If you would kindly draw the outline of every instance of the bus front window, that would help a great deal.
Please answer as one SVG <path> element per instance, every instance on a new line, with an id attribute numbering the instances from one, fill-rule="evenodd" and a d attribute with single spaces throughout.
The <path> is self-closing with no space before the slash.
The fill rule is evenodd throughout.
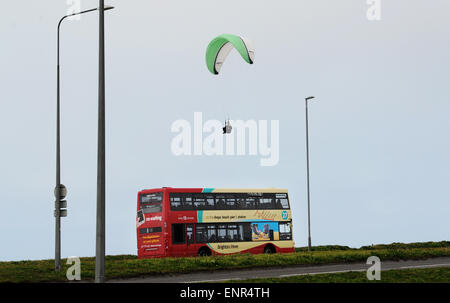
<path id="1" fill-rule="evenodd" d="M 141 197 L 140 202 L 140 206 L 144 213 L 152 213 L 161 212 L 162 210 L 162 202 L 163 196 L 162 192 L 157 192 L 159 193 L 142 194 Z"/>

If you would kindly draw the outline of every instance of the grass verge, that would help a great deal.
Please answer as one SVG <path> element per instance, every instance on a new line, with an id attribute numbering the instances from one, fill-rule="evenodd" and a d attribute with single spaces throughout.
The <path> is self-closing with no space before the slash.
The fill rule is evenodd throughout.
<path id="1" fill-rule="evenodd" d="M 289 254 L 255 255 L 251 254 L 195 258 L 191 257 L 187 258 L 138 259 L 133 255 L 106 256 L 106 278 L 111 279 L 123 279 L 148 275 L 184 273 L 198 271 L 204 271 L 279 266 L 308 265 L 338 263 L 365 262 L 369 256 L 376 255 L 382 260 L 411 260 L 450 256 L 450 247 L 439 247 L 435 248 L 417 248 L 354 250 L 343 250 L 298 252 Z M 54 265 L 54 260 L 24 261 L 0 262 L 0 282 L 66 282 L 66 271 L 72 265 L 67 265 L 64 258 L 62 271 L 56 274 L 53 269 Z M 83 280 L 93 280 L 95 275 L 95 258 L 91 257 L 81 258 L 81 276 Z"/>

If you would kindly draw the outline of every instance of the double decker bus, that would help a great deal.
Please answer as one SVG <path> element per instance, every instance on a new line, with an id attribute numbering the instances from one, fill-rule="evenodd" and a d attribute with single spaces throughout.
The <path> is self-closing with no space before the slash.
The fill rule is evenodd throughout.
<path id="1" fill-rule="evenodd" d="M 285 253 L 294 252 L 294 245 L 292 231 L 292 219 L 287 189 L 227 189 L 205 188 L 175 188 L 165 187 L 154 189 L 143 190 L 138 193 L 136 225 L 137 229 L 137 242 L 138 258 L 189 256 L 201 256 L 244 253 Z"/>

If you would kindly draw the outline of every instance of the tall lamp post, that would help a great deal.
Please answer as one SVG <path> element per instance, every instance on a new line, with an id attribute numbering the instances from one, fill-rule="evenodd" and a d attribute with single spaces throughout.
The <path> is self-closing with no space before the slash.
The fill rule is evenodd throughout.
<path id="1" fill-rule="evenodd" d="M 306 127 L 306 146 L 307 166 L 307 188 L 308 208 L 308 251 L 311 251 L 311 234 L 310 215 L 310 184 L 309 177 L 310 179 L 309 166 L 309 143 L 308 122 L 308 101 L 313 99 L 316 97 L 312 96 L 311 96 L 306 98 L 305 97 Z"/>
<path id="2" fill-rule="evenodd" d="M 105 8 L 104 4 L 104 0 L 99 0 L 99 64 L 98 111 L 98 140 L 97 163 L 97 207 L 96 230 L 96 254 L 95 277 L 95 283 L 103 283 L 105 280 L 105 35 L 104 12 Z"/>
<path id="3" fill-rule="evenodd" d="M 63 16 L 58 23 L 57 30 L 57 119 L 56 117 L 57 125 L 56 154 L 56 185 L 54 194 L 56 199 L 55 204 L 55 209 L 54 213 L 55 219 L 55 271 L 61 271 L 61 253 L 60 218 L 67 215 L 67 210 L 64 209 L 67 205 L 66 201 L 62 201 L 66 195 L 66 188 L 60 183 L 60 28 L 62 23 L 66 18 L 91 12 L 99 10 L 98 8 L 91 9 Z M 104 10 L 109 10 L 115 8 L 113 7 L 109 6 L 104 8 Z"/>

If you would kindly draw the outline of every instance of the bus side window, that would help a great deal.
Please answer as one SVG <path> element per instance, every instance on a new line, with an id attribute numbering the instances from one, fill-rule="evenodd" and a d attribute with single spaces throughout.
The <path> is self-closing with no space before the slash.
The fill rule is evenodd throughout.
<path id="1" fill-rule="evenodd" d="M 206 196 L 206 205 L 205 209 L 214 209 L 215 207 L 215 205 L 214 196 Z"/>
<path id="2" fill-rule="evenodd" d="M 237 198 L 236 201 L 236 209 L 243 209 L 245 206 L 245 200 L 242 198 Z"/>
<path id="3" fill-rule="evenodd" d="M 245 204 L 245 208 L 248 209 L 256 209 L 256 199 L 253 197 L 247 197 Z"/>
<path id="4" fill-rule="evenodd" d="M 243 228 L 243 234 L 244 232 L 243 239 L 245 241 L 252 241 L 252 234 L 251 227 L 250 223 L 244 223 L 242 224 Z"/>
<path id="5" fill-rule="evenodd" d="M 171 209 L 179 209 L 181 206 L 181 197 L 172 195 L 170 197 Z"/>
<path id="6" fill-rule="evenodd" d="M 238 241 L 244 241 L 244 228 L 242 224 L 239 224 L 238 227 Z"/>
<path id="7" fill-rule="evenodd" d="M 220 210 L 225 209 L 225 201 L 223 196 L 217 196 L 216 199 L 216 209 Z"/>
<path id="8" fill-rule="evenodd" d="M 290 240 L 292 239 L 291 228 L 290 222 L 280 222 L 279 225 L 279 236 L 280 240 Z"/>
<path id="9" fill-rule="evenodd" d="M 227 229 L 227 235 L 226 237 L 227 241 L 239 241 L 239 237 L 238 234 L 239 230 L 237 225 L 235 224 L 228 224 Z"/>
<path id="10" fill-rule="evenodd" d="M 206 200 L 204 196 L 200 195 L 194 197 L 194 202 L 193 200 L 194 208 L 197 209 L 205 209 L 206 205 Z"/>
<path id="11" fill-rule="evenodd" d="M 208 224 L 207 228 L 208 230 L 208 242 L 217 242 L 217 241 L 216 224 Z"/>
<path id="12" fill-rule="evenodd" d="M 272 200 L 274 199 L 270 198 L 260 198 L 259 201 L 259 208 L 264 209 L 268 209 L 272 208 Z"/>
<path id="13" fill-rule="evenodd" d="M 288 199 L 280 199 L 280 202 L 283 209 L 288 209 L 289 207 Z"/>
<path id="14" fill-rule="evenodd" d="M 202 224 L 196 224 L 196 228 L 195 226 L 196 232 L 196 243 L 204 243 L 208 242 L 208 237 L 207 232 L 208 234 L 207 226 Z"/>
<path id="15" fill-rule="evenodd" d="M 192 224 L 187 224 L 186 227 L 186 233 L 187 239 L 187 243 L 190 244 L 194 243 L 194 225 Z"/>
<path id="16" fill-rule="evenodd" d="M 276 209 L 281 209 L 282 207 L 282 205 L 280 199 L 276 199 L 275 206 Z"/>
<path id="17" fill-rule="evenodd" d="M 219 224 L 217 229 L 218 237 L 219 242 L 224 242 L 226 241 L 227 229 L 227 225 L 221 224 Z"/>
<path id="18" fill-rule="evenodd" d="M 225 208 L 228 209 L 233 209 L 235 208 L 235 204 L 236 200 L 232 195 L 228 195 L 230 196 L 226 197 L 226 203 Z"/>
<path id="19" fill-rule="evenodd" d="M 275 194 L 275 200 L 276 198 L 275 207 L 278 209 L 289 209 L 289 206 L 288 197 L 287 193 L 279 193 Z"/>
<path id="20" fill-rule="evenodd" d="M 183 207 L 181 207 L 185 210 L 191 210 L 193 209 L 192 196 L 193 195 L 187 194 L 186 194 L 183 200 Z"/>

